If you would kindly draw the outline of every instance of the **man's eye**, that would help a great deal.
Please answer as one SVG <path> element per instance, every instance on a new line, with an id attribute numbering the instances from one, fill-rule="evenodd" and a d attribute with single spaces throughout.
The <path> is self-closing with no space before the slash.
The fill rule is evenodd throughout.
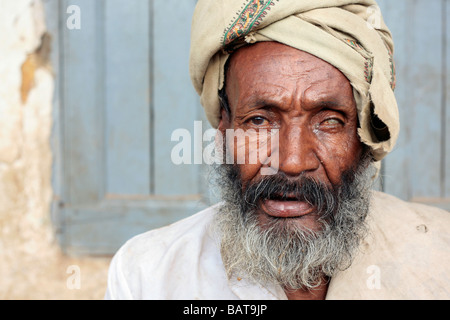
<path id="1" fill-rule="evenodd" d="M 330 126 L 334 126 L 341 125 L 342 123 L 342 121 L 338 119 L 334 118 L 330 119 L 328 119 L 322 122 L 322 124 Z"/>
<path id="2" fill-rule="evenodd" d="M 261 126 L 267 124 L 268 120 L 264 118 L 259 116 L 255 116 L 257 117 L 254 117 L 248 120 L 251 124 L 258 126 Z"/>

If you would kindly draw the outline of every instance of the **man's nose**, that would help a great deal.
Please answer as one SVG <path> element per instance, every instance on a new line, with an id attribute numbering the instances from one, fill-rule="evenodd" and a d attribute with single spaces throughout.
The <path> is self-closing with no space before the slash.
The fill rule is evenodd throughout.
<path id="1" fill-rule="evenodd" d="M 320 164 L 320 161 L 315 152 L 317 141 L 314 133 L 309 130 L 298 125 L 291 125 L 280 130 L 279 153 L 279 170 L 284 172 L 286 175 L 297 176 L 305 172 L 311 172 L 319 168 Z"/>

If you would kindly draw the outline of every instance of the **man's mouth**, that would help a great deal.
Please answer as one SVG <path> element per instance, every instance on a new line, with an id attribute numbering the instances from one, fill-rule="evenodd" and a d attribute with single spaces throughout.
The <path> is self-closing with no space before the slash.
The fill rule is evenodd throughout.
<path id="1" fill-rule="evenodd" d="M 262 200 L 261 205 L 261 209 L 267 214 L 273 217 L 280 218 L 298 218 L 309 214 L 314 211 L 314 206 L 309 203 L 303 199 L 296 197 L 292 195 L 279 195 L 275 194 L 266 199 Z"/>

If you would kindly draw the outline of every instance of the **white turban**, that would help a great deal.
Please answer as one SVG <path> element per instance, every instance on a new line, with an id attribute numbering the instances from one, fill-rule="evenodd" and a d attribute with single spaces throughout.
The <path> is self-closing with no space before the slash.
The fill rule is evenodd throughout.
<path id="1" fill-rule="evenodd" d="M 357 106 L 360 125 L 358 132 L 361 141 L 370 147 L 375 160 L 380 160 L 391 151 L 397 139 L 399 130 L 399 116 L 396 100 L 393 92 L 395 85 L 395 69 L 393 59 L 394 46 L 390 32 L 384 23 L 375 1 L 369 0 L 199 0 L 194 13 L 192 27 L 190 65 L 190 73 L 193 84 L 200 97 L 208 119 L 213 127 L 217 127 L 220 120 L 220 104 L 218 94 L 224 83 L 224 66 L 231 52 L 243 45 L 263 41 L 275 41 L 309 53 L 333 65 L 345 75 L 352 85 Z"/>

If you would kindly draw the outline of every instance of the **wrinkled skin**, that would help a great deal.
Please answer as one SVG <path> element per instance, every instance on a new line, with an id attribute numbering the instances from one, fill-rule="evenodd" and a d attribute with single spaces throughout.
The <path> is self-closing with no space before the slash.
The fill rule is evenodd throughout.
<path id="1" fill-rule="evenodd" d="M 357 134 L 358 123 L 356 106 L 351 85 L 347 78 L 337 69 L 325 61 L 307 53 L 276 42 L 261 42 L 238 50 L 231 56 L 226 77 L 226 91 L 231 111 L 231 117 L 224 111 L 218 128 L 224 135 L 226 129 L 254 129 L 279 130 L 279 148 L 277 149 L 279 162 L 279 172 L 294 180 L 298 179 L 300 175 L 308 176 L 328 186 L 338 185 L 344 172 L 356 166 L 363 149 Z M 262 226 L 269 217 L 288 218 L 298 226 L 315 230 L 319 228 L 318 218 L 311 206 L 301 201 L 283 200 L 266 200 L 259 206 L 258 215 Z M 238 164 L 243 187 L 261 178 L 261 162 L 254 164 Z M 287 292 L 290 299 L 324 298 L 327 290 L 325 286 L 313 292 Z"/>

